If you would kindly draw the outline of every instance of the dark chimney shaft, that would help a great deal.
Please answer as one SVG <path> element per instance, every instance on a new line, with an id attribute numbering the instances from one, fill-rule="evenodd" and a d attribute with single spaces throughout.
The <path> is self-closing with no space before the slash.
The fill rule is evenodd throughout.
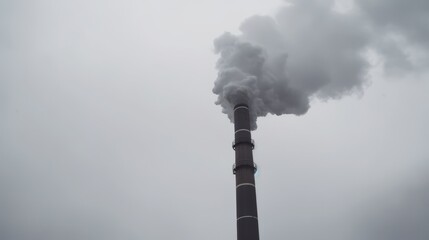
<path id="1" fill-rule="evenodd" d="M 253 161 L 252 151 L 254 147 L 253 141 L 251 138 L 249 112 L 248 106 L 244 104 L 235 105 L 234 112 L 235 140 L 233 144 L 233 148 L 235 151 L 235 162 L 233 171 L 236 176 L 236 197 L 237 219 L 237 240 L 259 240 L 258 219 L 257 210 L 256 193 L 254 173 L 256 172 L 256 166 Z"/>

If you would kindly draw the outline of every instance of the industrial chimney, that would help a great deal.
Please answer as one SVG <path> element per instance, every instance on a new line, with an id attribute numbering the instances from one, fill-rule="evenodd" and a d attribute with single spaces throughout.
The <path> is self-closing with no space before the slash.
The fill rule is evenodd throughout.
<path id="1" fill-rule="evenodd" d="M 237 221 L 237 240 L 259 240 L 258 219 L 257 210 L 256 193 L 254 173 L 257 171 L 256 166 L 253 161 L 252 151 L 254 147 L 254 143 L 251 137 L 249 111 L 249 107 L 244 104 L 237 104 L 234 109 L 235 139 L 233 143 L 233 148 L 235 151 L 235 163 L 233 168 L 233 172 L 236 177 L 236 199 Z"/>

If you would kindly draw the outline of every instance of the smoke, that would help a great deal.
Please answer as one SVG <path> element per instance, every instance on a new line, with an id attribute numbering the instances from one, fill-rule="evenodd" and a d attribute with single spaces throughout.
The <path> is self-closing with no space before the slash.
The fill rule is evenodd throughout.
<path id="1" fill-rule="evenodd" d="M 225 113 L 232 119 L 232 110 L 235 105 L 241 103 L 245 103 L 249 105 L 251 110 L 251 118 L 252 128 L 256 129 L 256 117 L 260 116 L 264 116 L 270 113 L 279 115 L 291 113 L 299 115 L 305 113 L 309 107 L 309 102 L 307 96 L 301 91 L 290 87 L 284 69 L 287 56 L 284 52 L 280 54 L 274 59 L 271 59 L 264 50 L 263 48 L 241 40 L 237 37 L 228 33 L 226 33 L 215 41 L 215 50 L 221 54 L 221 58 L 218 62 L 219 74 L 213 92 L 219 95 L 218 102 L 223 108 Z"/>
<path id="2" fill-rule="evenodd" d="M 302 1 L 291 1 L 292 5 L 280 9 L 275 16 L 253 16 L 243 22 L 239 29 L 241 33 L 236 35 L 226 32 L 214 41 L 215 53 L 220 56 L 217 63 L 218 75 L 212 91 L 219 96 L 216 102 L 233 121 L 233 107 L 239 103 L 249 104 L 252 129 L 257 129 L 256 120 L 259 116 L 290 114 L 301 115 L 307 113 L 312 98 L 329 99 L 337 99 L 355 92 L 362 93 L 368 78 L 368 71 L 371 66 L 368 52 L 372 51 L 383 59 L 385 74 L 405 73 L 423 69 L 428 65 L 427 52 L 428 27 L 420 21 L 428 21 L 424 12 L 429 8 L 426 2 L 414 0 L 424 6 L 413 12 L 418 14 L 410 19 L 403 17 L 395 20 L 395 11 L 401 11 L 403 7 L 400 1 L 378 1 L 376 5 L 371 1 L 361 1 L 348 11 L 338 11 L 334 1 L 300 0 Z M 416 10 L 412 3 L 407 3 L 407 9 Z M 383 9 L 390 9 L 390 14 L 381 14 Z M 416 25 L 418 29 L 410 30 L 410 26 Z"/>

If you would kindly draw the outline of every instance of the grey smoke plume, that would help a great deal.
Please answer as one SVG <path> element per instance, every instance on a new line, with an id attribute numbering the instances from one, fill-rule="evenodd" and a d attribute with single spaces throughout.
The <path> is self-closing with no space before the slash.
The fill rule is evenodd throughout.
<path id="1" fill-rule="evenodd" d="M 219 74 L 218 78 L 213 89 L 214 93 L 219 94 L 218 104 L 222 106 L 227 114 L 232 120 L 232 108 L 237 104 L 246 102 L 251 108 L 252 129 L 256 128 L 256 117 L 260 116 L 264 116 L 270 113 L 279 115 L 287 113 L 291 113 L 299 115 L 305 113 L 309 107 L 309 102 L 307 96 L 301 91 L 291 88 L 284 71 L 285 62 L 287 58 L 286 54 L 279 54 L 270 65 L 269 61 L 271 60 L 263 48 L 246 42 L 242 42 L 239 38 L 227 33 L 215 41 L 215 50 L 221 54 L 221 58 L 218 62 Z"/>
<path id="2" fill-rule="evenodd" d="M 347 12 L 339 12 L 334 9 L 334 1 L 301 0 L 292 2 L 292 6 L 282 8 L 276 16 L 254 16 L 244 21 L 240 27 L 241 34 L 224 33 L 214 41 L 215 53 L 220 55 L 217 65 L 218 74 L 213 91 L 218 97 L 216 104 L 221 105 L 223 111 L 232 120 L 232 108 L 239 103 L 247 103 L 251 108 L 252 128 L 257 129 L 256 120 L 259 116 L 290 114 L 300 115 L 306 113 L 310 106 L 310 98 L 315 97 L 326 99 L 337 99 L 354 92 L 362 92 L 367 80 L 367 73 L 370 67 L 367 54 L 370 49 L 383 58 L 386 72 L 405 72 L 428 66 L 427 49 L 428 27 L 420 22 L 428 19 L 422 10 L 417 11 L 418 15 L 406 21 L 395 19 L 396 16 L 379 14 L 381 10 L 387 8 L 401 11 L 402 5 L 397 1 L 378 1 L 376 5 L 371 1 L 363 1 Z M 416 61 L 412 54 L 418 49 L 422 58 Z M 414 0 L 428 9 L 427 1 Z M 413 25 L 420 27 L 420 31 L 408 30 Z"/>

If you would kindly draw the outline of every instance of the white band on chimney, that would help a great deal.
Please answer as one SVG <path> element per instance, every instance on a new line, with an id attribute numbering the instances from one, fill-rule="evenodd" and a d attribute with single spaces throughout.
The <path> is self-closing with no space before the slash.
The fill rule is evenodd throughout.
<path id="1" fill-rule="evenodd" d="M 234 132 L 236 133 L 242 131 L 252 132 L 248 129 L 240 129 Z"/>
<path id="2" fill-rule="evenodd" d="M 258 218 L 254 216 L 242 216 L 238 218 L 237 217 L 237 221 L 244 218 L 253 218 L 257 220 Z"/>
<path id="3" fill-rule="evenodd" d="M 250 109 L 248 107 L 244 106 L 238 106 L 240 107 L 236 107 L 234 110 L 234 111 L 241 108 L 248 109 Z"/>
<path id="4" fill-rule="evenodd" d="M 251 186 L 255 187 L 255 185 L 251 183 L 242 183 L 236 186 L 236 188 L 238 188 L 242 186 Z"/>

